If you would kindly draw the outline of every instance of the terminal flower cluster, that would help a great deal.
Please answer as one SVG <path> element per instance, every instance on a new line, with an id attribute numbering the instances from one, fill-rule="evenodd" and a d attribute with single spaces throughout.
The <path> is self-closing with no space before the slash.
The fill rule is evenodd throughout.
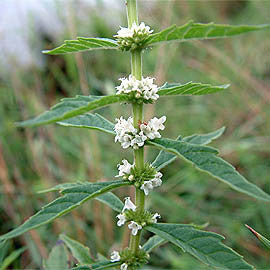
<path id="1" fill-rule="evenodd" d="M 117 40 L 118 44 L 120 48 L 120 49 L 128 51 L 129 50 L 135 50 L 135 49 L 143 47 L 144 42 L 149 35 L 154 31 L 152 30 L 151 30 L 149 26 L 146 26 L 144 22 L 141 22 L 139 26 L 134 22 L 131 27 L 131 28 L 120 27 L 120 30 L 116 33 L 118 34 L 113 36 L 117 38 Z"/>
<path id="2" fill-rule="evenodd" d="M 129 117 L 126 121 L 123 117 L 116 119 L 116 124 L 114 128 L 116 134 L 115 138 L 115 142 L 119 141 L 124 149 L 129 147 L 133 147 L 133 149 L 137 149 L 145 144 L 146 139 L 153 139 L 161 137 L 159 130 L 164 130 L 165 126 L 163 124 L 166 120 L 166 116 L 163 116 L 159 119 L 155 117 L 148 122 L 139 123 L 139 129 L 136 129 L 133 125 L 133 118 Z"/>
<path id="3" fill-rule="evenodd" d="M 154 78 L 146 77 L 147 78 L 142 78 L 142 80 L 137 80 L 134 76 L 130 75 L 129 76 L 128 78 L 121 78 L 119 79 L 121 82 L 120 86 L 117 86 L 116 89 L 117 90 L 116 94 L 128 94 L 132 97 L 130 98 L 136 100 L 141 100 L 146 103 L 151 103 L 155 101 L 159 98 L 159 95 L 157 94 L 158 90 L 158 86 L 154 83 Z"/>

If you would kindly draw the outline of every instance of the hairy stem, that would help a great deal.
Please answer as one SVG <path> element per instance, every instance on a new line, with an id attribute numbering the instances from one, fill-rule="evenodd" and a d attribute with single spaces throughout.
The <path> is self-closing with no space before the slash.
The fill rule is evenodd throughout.
<path id="1" fill-rule="evenodd" d="M 142 55 L 141 50 L 135 50 L 131 52 L 131 67 L 132 75 L 138 80 L 142 80 Z M 129 29 L 135 21 L 137 25 L 138 23 L 137 0 L 126 0 L 127 10 L 127 14 Z M 139 127 L 139 123 L 143 121 L 143 104 L 134 103 L 132 106 L 133 111 L 133 115 L 134 127 L 138 129 Z M 139 149 L 134 150 L 134 159 L 136 167 L 141 170 L 144 168 L 144 148 L 140 147 Z M 145 196 L 143 191 L 137 188 L 136 189 L 136 204 L 137 208 L 140 212 L 144 212 L 145 202 Z M 135 254 L 138 252 L 140 243 L 141 233 L 141 229 L 136 236 L 131 235 L 130 242 L 130 247 Z"/>

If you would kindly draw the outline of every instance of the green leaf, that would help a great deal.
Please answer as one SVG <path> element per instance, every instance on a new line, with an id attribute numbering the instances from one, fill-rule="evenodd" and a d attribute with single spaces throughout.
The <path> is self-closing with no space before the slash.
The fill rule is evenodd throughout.
<path id="1" fill-rule="evenodd" d="M 65 98 L 61 100 L 61 102 L 52 107 L 49 111 L 46 111 L 33 119 L 28 120 L 21 122 L 16 125 L 19 127 L 34 126 L 38 126 L 46 124 L 58 122 L 66 119 L 71 118 L 102 107 L 118 102 L 127 101 L 129 96 L 125 95 L 121 95 L 99 96 L 82 96 L 78 95 L 74 98 Z"/>
<path id="2" fill-rule="evenodd" d="M 78 37 L 77 40 L 68 40 L 64 41 L 64 44 L 54 49 L 50 50 L 44 50 L 43 53 L 52 55 L 63 54 L 93 50 L 102 49 L 118 49 L 118 45 L 116 41 L 111 39 L 105 38 L 92 38 Z"/>
<path id="3" fill-rule="evenodd" d="M 210 23 L 206 24 L 198 23 L 194 23 L 193 21 L 189 21 L 187 24 L 180 26 L 173 25 L 167 28 L 160 32 L 150 35 L 145 42 L 145 46 L 154 45 L 161 42 L 176 41 L 181 42 L 193 40 L 212 39 L 221 38 L 225 38 L 253 31 L 264 30 L 270 29 L 270 24 L 260 25 L 226 25 Z"/>
<path id="4" fill-rule="evenodd" d="M 196 229 L 193 226 L 180 224 L 166 224 L 158 223 L 145 227 L 146 231 L 147 230 L 158 235 L 164 239 L 174 244 L 195 257 L 210 267 L 221 269 L 227 269 L 236 270 L 253 269 L 253 267 L 245 262 L 242 257 L 230 248 L 224 245 L 221 241 L 225 239 L 224 237 L 215 233 L 209 232 L 204 231 Z"/>
<path id="5" fill-rule="evenodd" d="M 121 212 L 124 206 L 124 205 L 120 199 L 114 194 L 110 192 L 105 193 L 95 198 L 97 200 L 107 205 L 117 212 Z M 60 184 L 48 189 L 37 192 L 39 193 L 43 193 L 55 191 L 59 191 L 61 192 L 66 189 L 79 186 L 82 184 L 84 184 L 84 182 L 77 182 L 75 183 L 66 183 Z"/>
<path id="6" fill-rule="evenodd" d="M 44 261 L 44 269 L 47 270 L 67 270 L 69 269 L 68 264 L 68 257 L 64 246 L 62 242 L 58 242 L 54 248 L 52 250 L 49 255 L 48 259 Z"/>
<path id="7" fill-rule="evenodd" d="M 83 245 L 77 241 L 61 233 L 60 238 L 63 241 L 71 251 L 72 254 L 77 260 L 80 264 L 88 264 L 93 263 L 93 261 L 90 255 L 90 251 L 89 248 Z"/>
<path id="8" fill-rule="evenodd" d="M 218 138 L 224 133 L 225 129 L 225 127 L 223 127 L 213 132 L 205 134 L 196 134 L 183 138 L 183 139 L 179 136 L 176 140 L 188 142 L 193 144 L 204 145 L 211 143 L 213 140 Z M 169 153 L 166 151 L 161 150 L 155 160 L 152 164 L 152 166 L 153 166 L 159 170 L 163 168 L 174 161 L 177 157 L 173 154 Z"/>
<path id="9" fill-rule="evenodd" d="M 72 268 L 72 270 L 94 270 L 111 269 L 113 267 L 114 267 L 118 266 L 122 264 L 121 262 L 117 262 L 103 261 L 104 262 L 99 262 L 94 264 L 88 265 L 90 266 L 86 265 L 84 267 L 84 265 Z"/>
<path id="10" fill-rule="evenodd" d="M 270 240 L 269 240 L 265 237 L 260 234 L 252 228 L 246 224 L 245 226 L 255 235 L 257 239 L 263 243 L 269 250 L 270 248 Z"/>
<path id="11" fill-rule="evenodd" d="M 166 243 L 167 241 L 157 235 L 153 235 L 155 236 L 150 237 L 146 243 L 144 244 L 142 248 L 148 253 L 149 253 L 155 248 L 161 245 Z"/>
<path id="12" fill-rule="evenodd" d="M 108 191 L 119 187 L 124 186 L 130 185 L 130 182 L 124 181 L 112 181 L 110 182 L 86 183 L 73 187 L 62 190 L 63 196 L 55 200 L 44 207 L 37 213 L 26 221 L 21 225 L 8 233 L 4 235 L 0 236 L 0 241 L 12 238 L 20 235 L 30 230 L 53 221 L 55 219 L 69 212 L 78 207 L 90 199 L 97 197 Z"/>
<path id="13" fill-rule="evenodd" d="M 165 83 L 163 86 L 159 88 L 158 94 L 161 96 L 180 95 L 203 95 L 210 94 L 222 91 L 226 89 L 230 86 L 229 84 L 218 86 L 213 86 L 209 84 L 206 84 L 189 82 L 188 83 L 182 84 L 171 84 Z"/>
<path id="14" fill-rule="evenodd" d="M 227 184 L 232 188 L 240 192 L 244 193 L 260 200 L 270 201 L 270 196 L 255 185 L 247 181 L 243 176 L 238 173 L 232 165 L 217 156 L 218 152 L 216 149 L 209 147 L 200 145 L 192 144 L 186 142 L 169 139 L 162 138 L 160 139 L 156 139 L 147 142 L 148 144 L 156 147 L 162 150 L 168 151 L 193 164 L 195 168 L 207 173 L 219 180 Z"/>
<path id="15" fill-rule="evenodd" d="M 8 268 L 10 264 L 11 264 L 27 249 L 25 248 L 20 248 L 20 249 L 13 251 L 9 256 L 4 259 L 0 266 L 0 270 L 4 270 Z"/>
<path id="16" fill-rule="evenodd" d="M 96 113 L 94 114 L 89 113 L 81 115 L 71 118 L 56 123 L 62 126 L 73 127 L 82 128 L 93 129 L 97 130 L 114 135 L 115 133 L 114 128 L 114 124 L 106 119 L 100 115 Z"/>

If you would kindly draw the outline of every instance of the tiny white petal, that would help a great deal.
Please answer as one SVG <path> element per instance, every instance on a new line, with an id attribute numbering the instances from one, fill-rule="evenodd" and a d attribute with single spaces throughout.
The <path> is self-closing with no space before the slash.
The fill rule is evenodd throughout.
<path id="1" fill-rule="evenodd" d="M 113 251 L 111 254 L 111 262 L 116 262 L 121 260 L 119 259 L 121 259 L 118 251 Z"/>
<path id="2" fill-rule="evenodd" d="M 128 269 L 128 265 L 126 263 L 123 263 L 122 265 L 121 263 L 120 270 L 127 270 Z"/>
<path id="3" fill-rule="evenodd" d="M 126 197 L 125 199 L 125 203 L 124 207 L 122 211 L 123 213 L 125 210 L 129 210 L 131 209 L 133 211 L 137 210 L 136 209 L 136 205 L 134 205 L 130 199 L 130 197 Z"/>
<path id="4" fill-rule="evenodd" d="M 137 236 L 138 231 L 142 229 L 142 226 L 137 223 L 133 221 L 131 221 L 131 222 L 128 226 L 128 228 L 132 230 L 131 234 L 135 236 L 136 234 Z"/>
<path id="5" fill-rule="evenodd" d="M 157 223 L 157 218 L 161 218 L 161 216 L 157 213 L 155 213 L 152 218 L 153 223 Z"/>
<path id="6" fill-rule="evenodd" d="M 121 226 L 125 224 L 126 220 L 126 216 L 125 215 L 121 213 L 122 214 L 118 214 L 117 217 L 119 219 L 117 223 L 117 226 Z"/>

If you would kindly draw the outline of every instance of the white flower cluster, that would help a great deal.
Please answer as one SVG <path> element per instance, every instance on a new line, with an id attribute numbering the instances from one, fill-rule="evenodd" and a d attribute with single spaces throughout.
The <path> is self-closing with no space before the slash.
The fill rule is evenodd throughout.
<path id="1" fill-rule="evenodd" d="M 117 225 L 120 226 L 124 225 L 126 221 L 126 217 L 124 212 L 127 210 L 131 210 L 135 212 L 136 211 L 136 207 L 132 202 L 130 199 L 130 197 L 126 197 L 125 200 L 125 204 L 123 210 L 122 208 L 122 213 L 117 215 L 118 220 Z M 142 226 L 137 223 L 133 221 L 132 220 L 128 226 L 128 228 L 132 230 L 132 235 L 137 235 L 138 231 L 142 229 Z"/>
<path id="2" fill-rule="evenodd" d="M 152 190 L 153 188 L 161 186 L 162 182 L 161 177 L 162 177 L 162 173 L 158 172 L 156 173 L 154 178 L 148 181 L 143 181 L 145 182 L 141 185 L 140 189 L 144 191 L 145 195 L 148 195 L 149 194 L 149 190 Z"/>
<path id="3" fill-rule="evenodd" d="M 116 133 L 115 142 L 119 141 L 124 149 L 131 147 L 135 149 L 142 147 L 147 139 L 151 139 L 160 138 L 161 136 L 158 131 L 165 128 L 163 124 L 166 120 L 166 116 L 163 116 L 159 119 L 155 117 L 147 123 L 143 123 L 139 125 L 139 132 L 133 125 L 133 118 L 129 117 L 126 121 L 122 116 L 120 119 L 116 119 L 116 124 L 114 128 Z"/>
<path id="4" fill-rule="evenodd" d="M 150 35 L 153 31 L 154 30 L 151 30 L 149 26 L 146 26 L 144 22 L 141 22 L 140 25 L 138 25 L 134 22 L 129 30 L 129 28 L 122 27 L 120 26 L 121 29 L 120 29 L 114 37 L 119 38 L 133 38 L 137 36 L 146 36 Z"/>
<path id="5" fill-rule="evenodd" d="M 121 259 L 120 255 L 118 251 L 113 251 L 111 254 L 111 262 L 117 262 L 121 260 Z M 126 270 L 128 269 L 128 265 L 126 263 L 123 263 L 122 265 L 121 263 L 120 270 Z"/>
<path id="6" fill-rule="evenodd" d="M 143 98 L 144 100 L 151 101 L 156 101 L 159 97 L 158 93 L 157 95 L 158 90 L 158 86 L 154 84 L 154 78 L 146 77 L 147 78 L 142 78 L 142 80 L 136 80 L 135 76 L 129 75 L 129 77 L 127 78 L 121 78 L 119 79 L 121 82 L 120 86 L 117 86 L 116 89 L 117 90 L 116 94 L 128 94 L 132 93 L 136 99 Z"/>
<path id="7" fill-rule="evenodd" d="M 119 173 L 114 177 L 127 177 L 128 180 L 133 181 L 135 176 L 131 175 L 131 169 L 134 168 L 134 164 L 130 164 L 127 160 L 122 160 L 123 165 L 119 164 L 117 165 Z"/>

